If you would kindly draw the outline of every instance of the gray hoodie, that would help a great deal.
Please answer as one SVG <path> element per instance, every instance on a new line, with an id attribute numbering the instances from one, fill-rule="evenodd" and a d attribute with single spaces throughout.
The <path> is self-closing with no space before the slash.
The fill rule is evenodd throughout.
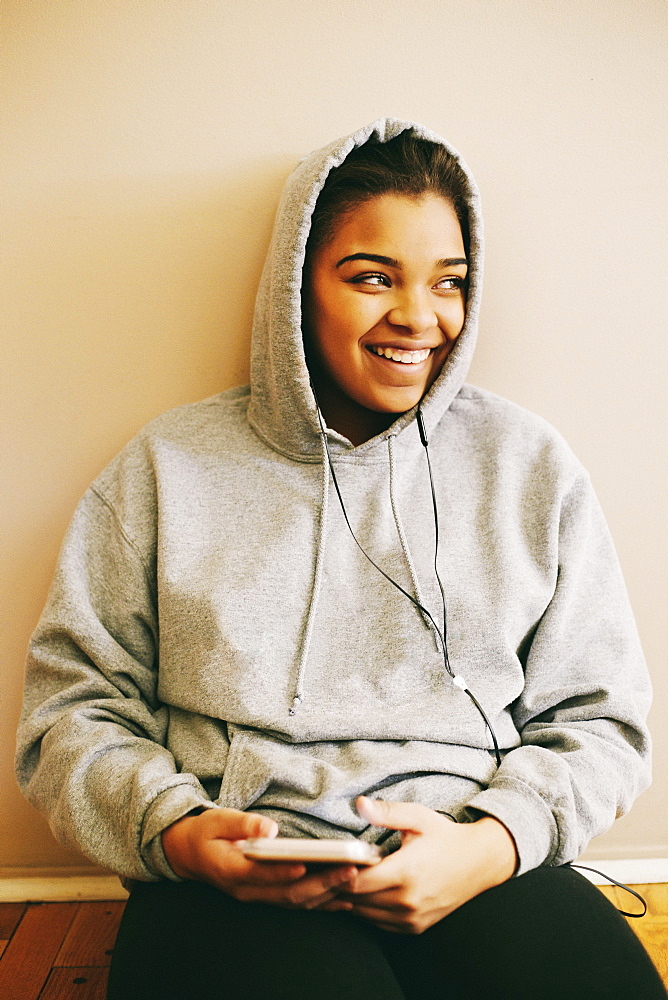
<path id="1" fill-rule="evenodd" d="M 648 679 L 616 556 L 587 475 L 559 435 L 539 417 L 464 382 L 475 343 L 481 284 L 481 223 L 477 190 L 470 180 L 470 281 L 465 328 L 423 403 L 439 512 L 439 568 L 448 600 L 448 656 L 492 721 L 504 759 L 497 769 L 488 731 L 470 699 L 446 674 L 438 639 L 425 616 L 366 562 L 346 526 L 324 457 L 300 332 L 301 273 L 312 208 L 329 171 L 372 135 L 384 142 L 407 128 L 438 143 L 443 140 L 417 125 L 390 119 L 379 121 L 305 159 L 287 182 L 262 278 L 253 328 L 251 384 L 164 414 L 148 424 L 94 482 L 78 506 L 63 546 L 48 602 L 30 644 L 24 708 L 18 739 L 17 774 L 27 798 L 48 817 L 55 837 L 129 879 L 176 878 L 161 849 L 160 832 L 193 808 L 225 806 L 264 813 L 278 821 L 282 835 L 379 838 L 383 832 L 367 826 L 353 807 L 357 794 L 422 803 L 466 822 L 488 813 L 506 824 L 518 844 L 520 870 L 571 861 L 629 805 L 649 781 Z M 441 598 L 434 572 L 434 524 L 425 454 L 411 410 L 385 432 L 357 447 L 331 429 L 327 436 L 349 519 L 369 555 L 442 624 Z"/>

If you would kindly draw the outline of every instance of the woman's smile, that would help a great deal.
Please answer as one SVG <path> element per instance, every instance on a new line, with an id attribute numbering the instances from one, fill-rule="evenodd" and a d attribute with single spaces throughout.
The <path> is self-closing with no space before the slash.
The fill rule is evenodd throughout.
<path id="1" fill-rule="evenodd" d="M 329 425 L 356 443 L 367 440 L 417 404 L 436 379 L 464 324 L 467 265 L 460 226 L 452 205 L 439 195 L 428 193 L 418 197 L 387 194 L 370 199 L 346 213 L 330 241 L 315 251 L 305 267 L 304 335 L 307 358 L 319 404 Z"/>
<path id="2" fill-rule="evenodd" d="M 369 345 L 366 349 L 376 356 L 390 360 L 396 363 L 416 365 L 423 362 L 430 356 L 432 349 L 430 348 L 422 349 L 397 347 L 389 346 Z"/>

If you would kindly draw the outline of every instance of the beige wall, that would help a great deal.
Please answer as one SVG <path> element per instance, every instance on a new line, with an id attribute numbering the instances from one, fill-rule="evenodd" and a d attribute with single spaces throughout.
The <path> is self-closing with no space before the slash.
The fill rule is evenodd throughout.
<path id="1" fill-rule="evenodd" d="M 666 572 L 663 445 L 666 342 L 660 315 L 665 296 L 665 263 L 659 251 L 662 162 L 657 142 L 666 81 L 662 68 L 667 10 L 660 0 L 127 0 L 4 0 L 1 6 L 5 107 L 2 239 L 6 316 L 2 430 L 6 466 L 3 517 L 1 816 L 0 866 L 76 866 L 83 859 L 55 844 L 43 820 L 19 797 L 10 768 L 25 646 L 44 599 L 62 533 L 86 484 L 147 419 L 164 409 L 246 380 L 249 325 L 254 292 L 280 183 L 298 156 L 382 114 L 417 118 L 450 138 L 464 153 L 479 178 L 486 210 L 489 253 L 483 335 L 471 379 L 541 413 L 559 427 L 589 468 L 615 536 L 657 690 L 653 724 L 658 759 L 655 784 L 611 833 L 591 845 L 590 856 L 668 856 L 666 780 L 668 693 L 665 665 Z"/>

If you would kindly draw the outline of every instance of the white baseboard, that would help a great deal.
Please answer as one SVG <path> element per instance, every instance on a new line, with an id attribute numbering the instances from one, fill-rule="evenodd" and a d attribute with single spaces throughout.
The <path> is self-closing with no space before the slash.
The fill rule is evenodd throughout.
<path id="1" fill-rule="evenodd" d="M 582 863 L 590 868 L 597 869 L 619 882 L 630 884 L 668 883 L 668 857 L 662 858 L 606 859 L 581 859 Z M 609 884 L 606 879 L 588 871 L 581 871 L 582 874 L 595 884 L 600 885 Z M 581 863 L 579 859 L 575 864 Z"/>
<path id="2" fill-rule="evenodd" d="M 125 900 L 128 894 L 116 876 L 95 875 L 95 876 L 62 874 L 58 875 L 32 875 L 28 877 L 3 877 L 0 873 L 0 902 L 32 902 Z M 668 883 L 668 858 L 643 858 L 639 859 L 585 859 L 583 864 L 606 873 L 617 881 L 628 884 Z M 587 870 L 581 873 L 595 884 L 607 884 L 606 879 Z"/>
<path id="3" fill-rule="evenodd" d="M 0 878 L 0 902 L 32 902 L 125 900 L 129 895 L 116 876 L 77 876 L 60 875 L 53 877 L 44 877 L 34 876 L 22 878 Z"/>

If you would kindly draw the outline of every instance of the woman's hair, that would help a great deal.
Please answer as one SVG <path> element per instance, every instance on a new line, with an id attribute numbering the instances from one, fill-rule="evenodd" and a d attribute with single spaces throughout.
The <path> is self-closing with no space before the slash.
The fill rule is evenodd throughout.
<path id="1" fill-rule="evenodd" d="M 352 151 L 341 165 L 331 171 L 317 200 L 311 222 L 311 228 L 306 247 L 306 257 L 328 242 L 341 218 L 361 203 L 384 194 L 394 194 L 415 197 L 428 193 L 438 194 L 451 203 L 458 218 L 467 255 L 469 247 L 467 204 L 469 185 L 463 169 L 453 154 L 440 144 L 416 137 L 410 131 L 405 131 L 386 143 L 370 141 Z"/>

